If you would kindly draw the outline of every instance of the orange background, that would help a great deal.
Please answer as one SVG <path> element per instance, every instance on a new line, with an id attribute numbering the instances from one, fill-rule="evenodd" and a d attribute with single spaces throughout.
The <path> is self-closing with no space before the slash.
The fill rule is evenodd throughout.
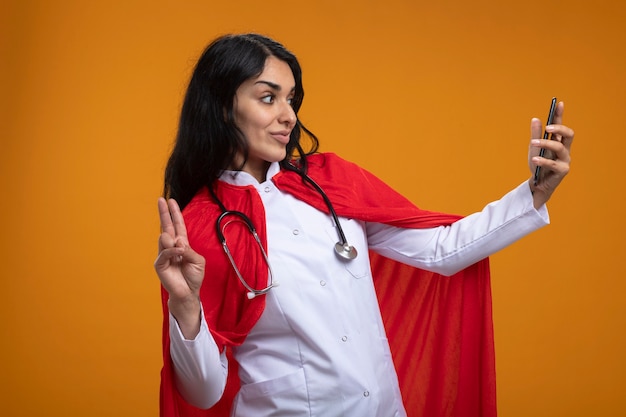
<path id="1" fill-rule="evenodd" d="M 366 167 L 424 208 L 469 214 L 528 178 L 526 155 L 530 117 L 544 117 L 553 94 L 566 101 L 566 122 L 577 130 L 571 173 L 549 204 L 553 224 L 493 256 L 494 317 L 496 330 L 499 409 L 501 416 L 549 416 L 626 415 L 626 323 L 623 201 L 625 116 L 625 3 L 616 1 L 438 1 L 368 0 L 185 2 L 139 0 L 112 2 L 3 0 L 0 7 L 1 84 L 0 121 L 2 129 L 0 159 L 2 236 L 0 246 L 2 297 L 0 400 L 4 416 L 157 416 L 161 318 L 158 282 L 152 268 L 158 232 L 156 200 L 161 191 L 163 170 L 175 133 L 180 102 L 195 59 L 215 35 L 254 30 L 277 38 L 298 55 L 303 66 L 307 95 L 300 117 L 320 137 L 323 151 L 333 151 Z"/>

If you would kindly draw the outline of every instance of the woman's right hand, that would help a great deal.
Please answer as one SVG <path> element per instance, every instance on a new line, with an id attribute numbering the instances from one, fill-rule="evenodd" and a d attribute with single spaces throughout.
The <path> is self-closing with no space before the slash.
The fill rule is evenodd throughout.
<path id="1" fill-rule="evenodd" d="M 186 228 L 180 208 L 174 199 L 159 198 L 158 205 L 161 227 L 161 233 L 158 243 L 158 255 L 155 261 L 154 266 L 161 283 L 169 295 L 168 305 L 171 313 L 176 319 L 186 339 L 193 339 L 200 329 L 200 307 L 199 294 L 205 271 L 205 259 L 191 248 L 188 241 Z"/>

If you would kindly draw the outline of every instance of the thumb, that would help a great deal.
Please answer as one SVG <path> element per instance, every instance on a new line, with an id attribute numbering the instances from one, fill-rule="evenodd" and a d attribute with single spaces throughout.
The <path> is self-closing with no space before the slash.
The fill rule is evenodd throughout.
<path id="1" fill-rule="evenodd" d="M 204 257 L 193 250 L 190 246 L 187 245 L 182 248 L 182 253 L 181 253 L 183 261 L 192 264 L 204 267 L 205 263 Z"/>
<path id="2" fill-rule="evenodd" d="M 184 255 L 184 248 L 176 247 L 169 247 L 171 248 L 164 249 L 159 252 L 157 257 L 154 263 L 154 266 L 157 271 L 163 270 L 169 267 L 171 263 L 172 263 Z"/>

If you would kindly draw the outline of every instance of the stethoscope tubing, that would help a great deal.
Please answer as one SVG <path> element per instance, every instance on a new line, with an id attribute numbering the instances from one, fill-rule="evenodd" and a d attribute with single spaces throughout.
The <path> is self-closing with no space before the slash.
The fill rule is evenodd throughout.
<path id="1" fill-rule="evenodd" d="M 228 258 L 238 278 L 242 284 L 248 291 L 247 295 L 249 299 L 251 299 L 259 295 L 266 294 L 271 289 L 278 286 L 280 284 L 273 279 L 273 273 L 266 250 L 264 248 L 256 230 L 249 217 L 243 213 L 238 211 L 230 211 L 226 210 L 221 213 L 216 222 L 216 229 L 217 235 Z M 262 289 L 256 289 L 251 287 L 243 277 L 235 261 L 229 248 L 224 234 L 224 230 L 233 220 L 228 222 L 222 226 L 223 221 L 228 216 L 235 216 L 245 223 L 257 244 L 268 267 L 269 279 L 269 285 Z"/>
<path id="2" fill-rule="evenodd" d="M 216 221 L 216 230 L 217 236 L 238 278 L 242 284 L 248 291 L 247 295 L 250 300 L 259 295 L 267 294 L 270 289 L 279 285 L 278 282 L 274 282 L 273 278 L 273 274 L 267 253 L 262 244 L 255 228 L 250 218 L 245 214 L 239 211 L 228 210 L 219 199 L 213 189 L 209 186 L 209 192 L 214 200 L 218 205 L 222 213 L 218 217 Z M 245 224 L 260 248 L 263 258 L 268 266 L 269 278 L 269 285 L 262 289 L 255 289 L 251 287 L 243 277 L 235 262 L 226 240 L 224 233 L 224 229 L 230 222 L 222 226 L 223 221 L 228 216 L 235 216 L 245 223 Z M 334 248 L 336 253 L 341 259 L 348 260 L 356 259 L 357 253 L 357 249 L 348 244 L 346 237 L 335 210 L 330 200 L 327 195 L 323 190 L 311 177 L 297 169 L 292 165 L 293 171 L 297 173 L 320 194 L 324 201 L 334 222 L 340 241 L 336 243 Z"/>

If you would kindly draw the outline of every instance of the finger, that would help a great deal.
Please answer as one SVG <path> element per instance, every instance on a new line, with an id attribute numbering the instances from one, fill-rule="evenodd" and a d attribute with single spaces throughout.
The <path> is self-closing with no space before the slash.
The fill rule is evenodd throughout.
<path id="1" fill-rule="evenodd" d="M 570 156 L 569 149 L 565 147 L 563 143 L 555 140 L 537 140 L 535 139 L 531 141 L 531 146 L 546 149 L 550 154 L 554 155 L 554 158 L 549 158 L 547 157 L 539 159 L 553 160 L 554 159 L 562 161 L 569 164 L 570 160 Z"/>
<path id="2" fill-rule="evenodd" d="M 536 118 L 531 118 L 530 129 L 531 141 L 529 145 L 529 158 L 539 155 L 540 151 L 539 147 L 533 145 L 533 139 L 537 139 L 541 137 L 542 128 L 540 119 Z M 536 168 L 532 165 L 530 167 L 532 171 Z"/>
<path id="3" fill-rule="evenodd" d="M 157 271 L 161 271 L 166 269 L 171 263 L 178 262 L 181 258 L 185 250 L 184 248 L 175 247 L 171 247 L 160 251 L 154 263 L 154 266 Z"/>
<path id="4" fill-rule="evenodd" d="M 175 237 L 165 232 L 164 232 L 159 236 L 158 243 L 159 252 L 163 250 L 168 248 L 175 247 L 176 245 L 176 241 Z"/>
<path id="5" fill-rule="evenodd" d="M 538 157 L 533 159 L 533 162 L 542 167 L 542 170 L 551 177 L 558 178 L 562 179 L 569 171 L 570 165 L 568 162 L 560 160 L 553 160 L 545 158 Z M 545 180 L 541 182 L 545 184 Z"/>
<path id="6" fill-rule="evenodd" d="M 188 263 L 200 266 L 204 266 L 205 262 L 205 260 L 203 256 L 194 251 L 191 247 L 187 246 L 182 253 L 182 260 Z"/>
<path id="7" fill-rule="evenodd" d="M 168 202 L 169 210 L 171 214 L 171 218 L 173 225 L 176 237 L 182 237 L 186 241 L 187 237 L 187 233 L 185 224 L 183 216 L 177 202 L 173 199 L 169 199 Z"/>
<path id="8" fill-rule="evenodd" d="M 166 233 L 172 236 L 175 236 L 175 230 L 173 225 L 171 216 L 170 211 L 168 205 L 166 201 L 162 196 L 158 200 L 158 207 L 160 220 L 161 230 L 164 233 Z"/>
<path id="9" fill-rule="evenodd" d="M 562 142 L 567 149 L 570 149 L 575 135 L 574 131 L 570 128 L 564 125 L 556 124 L 546 127 L 546 129 L 548 132 L 552 133 L 553 137 L 558 138 L 558 140 Z"/>
<path id="10" fill-rule="evenodd" d="M 540 119 L 536 118 L 532 118 L 530 127 L 531 131 L 531 139 L 536 138 L 541 138 L 542 136 L 542 128 Z"/>

